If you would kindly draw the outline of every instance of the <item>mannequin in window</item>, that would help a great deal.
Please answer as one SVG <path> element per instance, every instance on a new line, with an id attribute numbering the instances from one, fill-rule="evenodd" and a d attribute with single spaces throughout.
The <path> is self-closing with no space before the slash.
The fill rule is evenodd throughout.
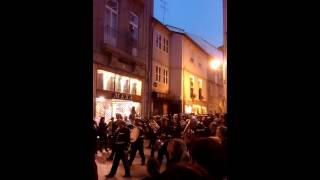
<path id="1" fill-rule="evenodd" d="M 114 89 L 114 77 L 110 77 L 108 80 L 108 83 L 107 90 L 113 91 Z"/>
<path id="2" fill-rule="evenodd" d="M 137 84 L 135 83 L 133 83 L 132 92 L 130 93 L 135 94 L 137 94 L 137 86 L 136 88 Z"/>
<path id="3" fill-rule="evenodd" d="M 119 77 L 116 85 L 116 90 L 117 92 L 121 92 L 121 77 Z"/>
<path id="4" fill-rule="evenodd" d="M 124 93 L 129 93 L 129 80 L 128 78 L 125 82 L 124 91 Z"/>

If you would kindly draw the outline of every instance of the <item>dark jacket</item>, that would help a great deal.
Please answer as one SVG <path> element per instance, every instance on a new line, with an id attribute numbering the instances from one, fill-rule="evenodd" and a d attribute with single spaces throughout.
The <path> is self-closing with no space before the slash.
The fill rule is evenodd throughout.
<path id="1" fill-rule="evenodd" d="M 106 136 L 107 130 L 107 124 L 105 123 L 101 123 L 103 122 L 99 123 L 98 130 L 98 135 L 102 137 Z"/>
<path id="2" fill-rule="evenodd" d="M 130 142 L 130 130 L 126 127 L 122 127 L 124 128 L 118 129 L 115 133 L 115 145 L 117 150 L 128 150 L 128 149 Z"/>

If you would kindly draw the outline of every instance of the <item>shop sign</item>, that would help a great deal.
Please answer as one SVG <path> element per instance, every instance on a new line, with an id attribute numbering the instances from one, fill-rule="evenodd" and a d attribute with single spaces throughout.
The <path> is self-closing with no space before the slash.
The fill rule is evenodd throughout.
<path id="1" fill-rule="evenodd" d="M 119 99 L 128 100 L 132 100 L 132 95 L 120 93 L 113 93 L 112 96 L 113 99 Z"/>

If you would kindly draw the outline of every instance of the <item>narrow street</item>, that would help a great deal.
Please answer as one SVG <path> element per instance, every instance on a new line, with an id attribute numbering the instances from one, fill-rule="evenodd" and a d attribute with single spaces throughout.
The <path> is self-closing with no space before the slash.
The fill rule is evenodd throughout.
<path id="1" fill-rule="evenodd" d="M 139 180 L 143 178 L 144 177 L 148 176 L 147 170 L 147 166 L 146 165 L 142 166 L 141 163 L 141 159 L 138 152 L 137 151 L 136 157 L 131 167 L 131 176 L 130 178 L 126 178 L 122 177 L 125 173 L 124 174 L 124 170 L 121 160 L 116 174 L 113 178 L 109 178 L 107 179 L 114 180 Z M 107 152 L 103 152 L 105 153 L 98 152 L 96 158 L 96 162 L 98 170 L 98 179 L 101 180 L 105 180 L 105 174 L 106 176 L 109 172 L 112 166 L 112 161 L 108 161 L 106 160 L 109 155 L 111 151 Z M 144 153 L 145 153 L 146 159 L 146 163 L 147 165 L 147 161 L 150 157 L 150 149 L 146 148 L 149 142 L 145 141 L 144 145 L 145 145 Z M 166 159 L 165 160 L 165 157 L 162 165 L 161 170 L 162 172 L 165 168 Z M 155 152 L 155 157 L 157 157 L 157 152 Z"/>

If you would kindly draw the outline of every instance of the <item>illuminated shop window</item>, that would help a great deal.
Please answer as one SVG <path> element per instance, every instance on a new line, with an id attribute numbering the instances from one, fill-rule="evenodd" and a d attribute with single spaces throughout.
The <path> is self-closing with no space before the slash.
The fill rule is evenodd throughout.
<path id="1" fill-rule="evenodd" d="M 130 87 L 131 91 L 130 89 L 130 94 L 138 95 L 141 96 L 141 94 L 142 82 L 140 80 L 133 78 L 131 78 L 130 81 Z"/>
<path id="2" fill-rule="evenodd" d="M 113 91 L 114 89 L 114 82 L 115 74 L 113 73 L 101 70 L 98 70 L 98 74 L 97 83 L 98 89 L 108 90 L 109 91 Z"/>
<path id="3" fill-rule="evenodd" d="M 185 113 L 192 113 L 192 106 L 190 105 L 185 105 Z"/>

